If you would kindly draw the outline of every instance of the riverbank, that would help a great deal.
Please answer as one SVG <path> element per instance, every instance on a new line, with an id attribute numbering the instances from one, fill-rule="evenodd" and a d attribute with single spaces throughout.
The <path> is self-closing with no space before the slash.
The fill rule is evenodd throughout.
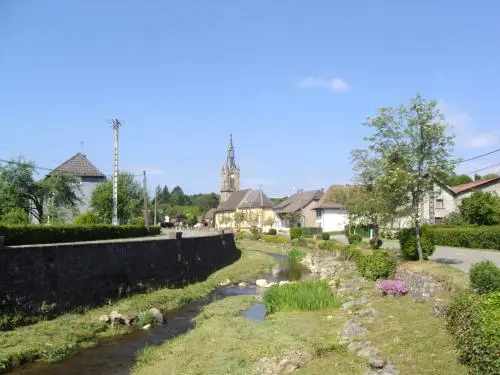
<path id="1" fill-rule="evenodd" d="M 453 339 L 447 331 L 439 309 L 452 296 L 454 283 L 463 281 L 464 275 L 446 265 L 435 265 L 429 262 L 423 263 L 401 264 L 401 272 L 409 271 L 435 278 L 427 280 L 437 292 L 427 297 L 425 290 L 419 295 L 410 295 L 398 297 L 382 297 L 378 291 L 376 283 L 360 277 L 351 263 L 333 259 L 332 255 L 323 254 L 324 260 L 317 257 L 314 262 L 318 270 L 318 276 L 329 281 L 333 291 L 343 300 L 343 307 L 304 312 L 279 312 L 268 315 L 261 321 L 247 320 L 241 313 L 256 301 L 256 297 L 230 297 L 206 306 L 195 320 L 195 328 L 159 347 L 145 349 L 139 356 L 133 375 L 156 374 L 160 375 L 173 374 L 187 375 L 204 374 L 262 374 L 279 375 L 291 373 L 302 374 L 374 374 L 467 375 L 467 369 L 458 363 Z M 257 243 L 260 250 L 272 245 Z M 436 286 L 442 283 L 445 287 Z"/>
<path id="2" fill-rule="evenodd" d="M 246 243 L 237 245 L 242 251 L 242 257 L 233 264 L 218 271 L 209 276 L 206 281 L 193 284 L 183 288 L 175 289 L 162 289 L 118 300 L 100 308 L 93 309 L 77 314 L 69 314 L 61 316 L 53 320 L 40 322 L 32 325 L 1 333 L 0 338 L 0 373 L 7 372 L 25 363 L 36 361 L 49 362 L 58 361 L 82 349 L 96 345 L 99 341 L 129 333 L 135 328 L 109 325 L 99 320 L 100 315 L 108 314 L 112 311 L 117 311 L 125 316 L 136 316 L 154 307 L 164 313 L 183 306 L 195 300 L 205 297 L 221 283 L 227 280 L 245 280 L 258 277 L 269 273 L 276 261 L 264 251 L 250 251 L 251 244 Z"/>

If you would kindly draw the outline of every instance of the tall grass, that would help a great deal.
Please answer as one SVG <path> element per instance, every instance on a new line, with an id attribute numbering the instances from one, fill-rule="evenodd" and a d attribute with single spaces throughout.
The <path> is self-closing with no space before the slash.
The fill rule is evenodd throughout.
<path id="1" fill-rule="evenodd" d="M 302 311 L 317 310 L 330 307 L 336 307 L 340 306 L 340 300 L 332 294 L 330 287 L 326 281 L 304 281 L 272 287 L 264 294 L 264 302 L 267 310 L 271 313 L 281 311 Z"/>
<path id="2" fill-rule="evenodd" d="M 304 253 L 300 250 L 298 248 L 293 248 L 290 252 L 289 254 L 289 258 L 294 261 L 296 262 L 300 262 L 304 257 Z"/>

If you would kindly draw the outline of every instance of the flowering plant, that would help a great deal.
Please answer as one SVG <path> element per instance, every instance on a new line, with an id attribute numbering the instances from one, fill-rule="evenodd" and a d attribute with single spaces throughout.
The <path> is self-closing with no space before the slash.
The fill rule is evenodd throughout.
<path id="1" fill-rule="evenodd" d="M 382 280 L 379 285 L 379 289 L 383 296 L 384 295 L 404 295 L 408 293 L 408 289 L 406 285 L 403 281 L 397 280 Z"/>

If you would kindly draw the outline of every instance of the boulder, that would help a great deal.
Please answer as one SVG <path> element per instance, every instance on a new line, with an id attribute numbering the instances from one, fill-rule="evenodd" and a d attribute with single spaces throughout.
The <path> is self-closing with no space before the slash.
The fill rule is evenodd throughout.
<path id="1" fill-rule="evenodd" d="M 107 315 L 102 315 L 99 317 L 99 321 L 103 322 L 108 324 L 111 323 L 111 318 Z"/>
<path id="2" fill-rule="evenodd" d="M 351 342 L 347 347 L 347 351 L 352 353 L 357 352 L 357 351 L 366 347 L 371 343 L 367 341 L 363 341 L 361 342 Z"/>
<path id="3" fill-rule="evenodd" d="M 164 318 L 162 314 L 158 309 L 153 307 L 153 308 L 150 309 L 149 312 L 155 319 L 158 324 L 163 324 L 164 322 Z"/>
<path id="4" fill-rule="evenodd" d="M 372 355 L 369 359 L 369 363 L 372 368 L 377 369 L 383 369 L 386 363 L 385 359 L 384 359 L 377 355 L 373 356 Z"/>
<path id="5" fill-rule="evenodd" d="M 268 284 L 266 280 L 264 279 L 257 279 L 256 281 L 256 285 L 260 287 L 267 287 Z"/>
<path id="6" fill-rule="evenodd" d="M 230 284 L 230 280 L 228 279 L 225 280 L 219 283 L 221 284 L 218 285 L 222 286 L 226 286 Z"/>
<path id="7" fill-rule="evenodd" d="M 363 327 L 358 323 L 357 323 L 351 322 L 353 323 L 347 323 L 344 327 L 344 329 L 342 335 L 342 340 L 346 341 L 350 341 L 355 338 L 362 336 L 363 336 L 368 333 L 367 329 Z"/>
<path id="8" fill-rule="evenodd" d="M 117 325 L 125 325 L 125 319 L 123 315 L 118 313 L 117 311 L 112 311 L 109 316 L 110 318 L 111 323 Z"/>
<path id="9" fill-rule="evenodd" d="M 145 331 L 146 330 L 151 328 L 151 324 L 148 324 L 142 327 Z"/>
<path id="10" fill-rule="evenodd" d="M 241 287 L 246 287 L 247 285 L 247 283 L 245 282 L 241 282 L 237 285 Z"/>

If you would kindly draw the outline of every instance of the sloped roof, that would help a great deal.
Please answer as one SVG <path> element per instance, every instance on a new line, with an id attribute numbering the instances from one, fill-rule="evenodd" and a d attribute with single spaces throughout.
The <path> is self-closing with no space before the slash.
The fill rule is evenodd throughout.
<path id="1" fill-rule="evenodd" d="M 96 177 L 105 177 L 105 175 L 99 170 L 87 159 L 85 155 L 81 153 L 78 153 L 72 157 L 50 172 L 51 175 L 58 172 L 69 173 L 75 176 Z"/>
<path id="2" fill-rule="evenodd" d="M 218 212 L 223 211 L 233 211 L 239 208 L 268 208 L 273 207 L 273 203 L 265 194 L 262 190 L 258 190 L 244 189 L 232 193 L 227 200 L 221 203 L 217 209 Z"/>
<path id="3" fill-rule="evenodd" d="M 329 208 L 337 208 L 341 209 L 345 207 L 341 204 L 335 201 L 334 194 L 335 191 L 343 189 L 347 189 L 353 185 L 331 185 L 328 190 L 319 201 L 318 204 L 312 209 Z"/>
<path id="4" fill-rule="evenodd" d="M 482 187 L 483 186 L 491 183 L 500 182 L 500 176 L 492 178 L 489 179 L 476 181 L 451 187 L 451 190 L 457 194 L 463 192 Z"/>
<path id="5" fill-rule="evenodd" d="M 213 219 L 214 213 L 215 215 L 216 209 L 214 208 L 212 208 L 205 212 L 205 214 L 203 216 L 204 220 L 209 220 Z"/>
<path id="6" fill-rule="evenodd" d="M 312 200 L 319 200 L 323 197 L 324 193 L 320 190 L 314 190 L 310 191 L 297 193 L 293 195 L 281 202 L 274 206 L 274 210 L 278 213 L 292 213 L 302 209 L 309 204 Z"/>

